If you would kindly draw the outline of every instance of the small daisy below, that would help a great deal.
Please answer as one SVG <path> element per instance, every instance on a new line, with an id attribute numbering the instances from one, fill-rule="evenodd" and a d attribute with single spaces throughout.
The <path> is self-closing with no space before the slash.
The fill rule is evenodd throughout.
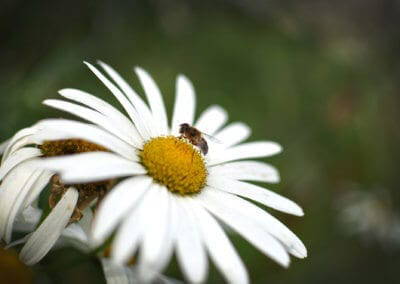
<path id="1" fill-rule="evenodd" d="M 46 100 L 45 104 L 75 115 L 93 124 L 61 119 L 43 120 L 39 126 L 66 139 L 81 139 L 104 146 L 109 152 L 94 152 L 68 156 L 43 159 L 41 164 L 44 168 L 57 172 L 63 182 L 69 184 L 93 182 L 124 177 L 104 198 L 95 215 L 91 237 L 95 246 L 101 245 L 115 233 L 112 243 L 111 260 L 122 265 L 138 252 L 138 268 L 142 282 L 151 281 L 156 272 L 161 271 L 167 266 L 174 251 L 187 281 L 195 283 L 204 282 L 207 276 L 208 264 L 207 253 L 229 283 L 248 283 L 249 279 L 244 265 L 219 222 L 224 223 L 261 251 L 286 268 L 290 261 L 289 254 L 303 259 L 307 254 L 306 248 L 296 235 L 270 214 L 246 199 L 254 201 L 280 211 L 299 216 L 303 215 L 302 209 L 295 203 L 267 189 L 247 182 L 248 181 L 275 183 L 280 180 L 276 168 L 262 162 L 247 159 L 267 157 L 280 153 L 282 148 L 276 143 L 267 141 L 242 143 L 250 134 L 249 127 L 239 121 L 225 126 L 227 114 L 220 106 L 212 106 L 206 109 L 195 122 L 195 95 L 193 87 L 187 78 L 181 75 L 177 78 L 176 97 L 171 126 L 169 127 L 162 95 L 152 78 L 142 68 L 135 69 L 146 95 L 148 106 L 112 67 L 100 62 L 104 74 L 90 64 L 86 63 L 89 68 L 105 85 L 121 104 L 129 117 L 97 97 L 76 89 L 65 89 L 60 91 L 61 96 L 69 100 Z M 192 126 L 197 130 L 214 136 L 221 144 L 206 139 L 209 144 L 207 156 L 199 150 L 205 150 L 189 136 L 182 137 L 180 130 L 182 124 Z"/>

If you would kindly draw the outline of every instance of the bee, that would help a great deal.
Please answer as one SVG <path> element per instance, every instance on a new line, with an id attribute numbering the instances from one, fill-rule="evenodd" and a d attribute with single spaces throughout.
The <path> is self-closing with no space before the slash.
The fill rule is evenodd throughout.
<path id="1" fill-rule="evenodd" d="M 207 141 L 203 138 L 203 133 L 194 127 L 189 125 L 188 123 L 182 123 L 184 124 L 180 124 L 180 128 L 179 133 L 181 134 L 180 138 L 185 138 L 189 140 L 191 144 L 192 144 L 198 147 L 205 156 L 208 152 L 208 146 Z"/>

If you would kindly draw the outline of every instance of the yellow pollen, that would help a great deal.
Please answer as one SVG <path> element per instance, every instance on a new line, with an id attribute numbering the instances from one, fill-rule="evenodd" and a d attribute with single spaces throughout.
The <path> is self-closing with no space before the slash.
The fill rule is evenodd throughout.
<path id="1" fill-rule="evenodd" d="M 191 144 L 185 140 L 172 136 L 160 137 L 152 139 L 145 144 L 140 154 L 141 162 L 146 168 L 149 174 L 158 182 L 166 186 L 169 191 L 182 195 L 194 194 L 200 192 L 206 183 L 207 172 L 205 163 L 202 154 Z"/>

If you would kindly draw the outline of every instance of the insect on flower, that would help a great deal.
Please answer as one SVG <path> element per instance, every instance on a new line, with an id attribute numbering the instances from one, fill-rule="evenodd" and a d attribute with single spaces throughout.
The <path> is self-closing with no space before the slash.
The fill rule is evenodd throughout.
<path id="1" fill-rule="evenodd" d="M 191 126 L 187 123 L 182 123 L 184 124 L 180 124 L 180 128 L 179 133 L 181 134 L 180 138 L 184 138 L 188 140 L 192 144 L 200 148 L 201 151 L 205 156 L 208 152 L 208 148 L 209 150 L 208 144 L 206 140 L 203 136 L 205 136 L 212 141 L 218 143 L 222 144 L 221 143 L 218 139 L 200 131 L 196 128 L 192 126 Z"/>

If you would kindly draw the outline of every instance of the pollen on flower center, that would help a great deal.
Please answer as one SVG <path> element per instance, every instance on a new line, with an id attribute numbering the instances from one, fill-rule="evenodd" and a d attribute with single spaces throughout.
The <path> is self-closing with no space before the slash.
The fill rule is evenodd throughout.
<path id="1" fill-rule="evenodd" d="M 200 192 L 205 185 L 207 174 L 206 166 L 201 153 L 191 144 L 185 140 L 172 136 L 159 137 L 149 140 L 144 146 L 140 154 L 142 164 L 145 166 L 149 174 L 158 182 L 166 186 L 169 191 L 182 195 L 194 194 Z"/>

